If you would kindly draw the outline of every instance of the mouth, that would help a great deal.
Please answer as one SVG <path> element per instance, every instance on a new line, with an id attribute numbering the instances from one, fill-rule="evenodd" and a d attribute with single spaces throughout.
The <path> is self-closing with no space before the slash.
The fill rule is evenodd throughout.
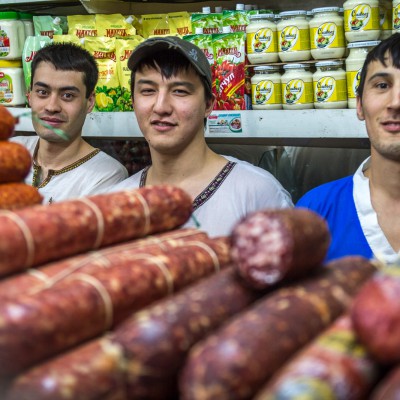
<path id="1" fill-rule="evenodd" d="M 386 130 L 393 133 L 399 133 L 400 131 L 400 120 L 394 119 L 396 120 L 388 120 L 381 123 L 382 125 L 385 129 Z"/>
<path id="2" fill-rule="evenodd" d="M 176 126 L 176 124 L 171 122 L 166 121 L 154 120 L 155 121 L 151 121 L 151 125 L 159 127 L 172 127 Z"/>
<path id="3" fill-rule="evenodd" d="M 60 119 L 52 117 L 41 117 L 40 120 L 49 125 L 53 126 L 57 126 L 63 123 L 64 121 Z"/>

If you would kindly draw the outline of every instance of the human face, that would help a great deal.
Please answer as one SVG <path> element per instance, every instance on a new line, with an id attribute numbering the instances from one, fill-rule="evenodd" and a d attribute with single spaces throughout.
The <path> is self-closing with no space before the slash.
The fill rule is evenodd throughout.
<path id="1" fill-rule="evenodd" d="M 29 95 L 29 104 L 33 112 L 40 120 L 54 128 L 62 129 L 71 142 L 80 137 L 87 113 L 91 111 L 94 105 L 94 97 L 93 93 L 88 99 L 85 98 L 86 92 L 86 88 L 83 82 L 83 72 L 56 70 L 52 64 L 47 62 L 41 62 L 38 66 L 34 75 L 32 85 L 32 89 Z M 47 141 L 52 142 L 65 143 L 67 142 L 50 129 L 45 127 L 33 118 L 33 125 L 38 136 Z"/>
<path id="2" fill-rule="evenodd" d="M 368 67 L 366 77 L 364 91 L 362 99 L 357 98 L 357 115 L 360 120 L 365 120 L 367 130 L 371 144 L 371 155 L 375 154 L 388 159 L 395 160 L 400 162 L 400 70 L 394 66 L 390 57 L 385 58 L 386 66 L 379 61 L 372 61 Z"/>
<path id="3" fill-rule="evenodd" d="M 204 141 L 204 119 L 212 112 L 213 100 L 206 101 L 204 89 L 201 79 L 192 69 L 182 71 L 168 79 L 163 77 L 159 70 L 145 66 L 135 73 L 135 81 L 133 97 L 135 114 L 140 128 L 151 149 L 162 154 L 171 154 L 176 155 L 188 148 L 193 146 L 200 141 Z"/>

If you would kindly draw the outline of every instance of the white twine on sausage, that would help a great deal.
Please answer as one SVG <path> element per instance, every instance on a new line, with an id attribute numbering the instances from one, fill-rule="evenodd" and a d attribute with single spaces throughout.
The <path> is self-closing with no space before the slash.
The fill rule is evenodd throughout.
<path id="1" fill-rule="evenodd" d="M 136 198 L 137 198 L 141 204 L 143 208 L 143 211 L 145 220 L 144 225 L 143 234 L 145 234 L 149 233 L 150 229 L 150 210 L 147 202 L 143 196 L 137 191 L 133 192 Z"/>
<path id="2" fill-rule="evenodd" d="M 41 281 L 45 283 L 46 283 L 49 281 L 50 277 L 45 273 L 37 269 L 33 268 L 26 270 L 27 274 L 28 274 Z"/>
<path id="3" fill-rule="evenodd" d="M 203 242 L 197 241 L 187 241 L 186 243 L 185 241 L 185 246 L 189 247 L 190 246 L 199 247 L 205 250 L 210 256 L 214 266 L 215 271 L 218 272 L 220 271 L 220 262 L 217 254 L 214 249 L 210 247 L 210 246 Z"/>
<path id="4" fill-rule="evenodd" d="M 97 222 L 97 236 L 93 246 L 94 250 L 95 249 L 99 248 L 102 243 L 104 234 L 105 226 L 103 214 L 97 205 L 87 198 L 83 197 L 84 198 L 77 199 L 75 200 L 85 204 L 94 212 Z"/>
<path id="5" fill-rule="evenodd" d="M 34 261 L 35 249 L 34 239 L 30 229 L 23 219 L 14 213 L 6 210 L 0 211 L 0 216 L 4 216 L 8 218 L 14 222 L 19 228 L 22 233 L 26 243 L 27 257 L 23 267 L 31 267 Z"/>

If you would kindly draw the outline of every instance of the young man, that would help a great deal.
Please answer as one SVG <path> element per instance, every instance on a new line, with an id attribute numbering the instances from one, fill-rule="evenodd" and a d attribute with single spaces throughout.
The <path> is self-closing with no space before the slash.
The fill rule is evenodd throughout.
<path id="1" fill-rule="evenodd" d="M 140 129 L 149 145 L 152 163 L 150 167 L 146 168 L 114 187 L 113 191 L 129 188 L 137 188 L 145 185 L 168 184 L 180 187 L 193 197 L 194 212 L 193 217 L 185 226 L 196 226 L 213 236 L 230 234 L 232 227 L 249 212 L 270 207 L 290 207 L 292 203 L 289 195 L 271 174 L 248 163 L 221 156 L 212 151 L 206 143 L 204 133 L 206 120 L 212 111 L 214 100 L 210 65 L 203 52 L 195 45 L 176 37 L 160 37 L 146 40 L 135 49 L 129 60 L 128 65 L 131 70 L 131 87 L 134 109 Z"/>
<path id="2" fill-rule="evenodd" d="M 107 188 L 127 178 L 128 174 L 126 168 L 111 156 L 93 147 L 82 138 L 82 130 L 87 114 L 92 111 L 94 104 L 94 90 L 98 77 L 98 69 L 94 58 L 84 49 L 71 43 L 47 45 L 36 53 L 31 65 L 31 88 L 28 98 L 32 113 L 32 120 L 37 136 L 19 136 L 11 139 L 26 146 L 33 156 L 33 166 L 25 182 L 38 188 L 44 199 L 44 203 L 53 202 L 90 195 L 102 192 Z M 67 140 L 58 134 L 59 130 L 63 132 Z"/>
<path id="3" fill-rule="evenodd" d="M 396 34 L 383 41 L 368 54 L 362 70 L 357 99 L 357 117 L 365 122 L 371 145 L 371 156 L 362 163 L 354 175 L 321 186 L 310 191 L 299 200 L 297 206 L 310 208 L 327 219 L 332 235 L 332 241 L 327 260 L 347 255 L 360 255 L 370 258 L 374 256 L 387 262 L 393 262 L 399 258 L 400 244 L 400 34 Z"/>

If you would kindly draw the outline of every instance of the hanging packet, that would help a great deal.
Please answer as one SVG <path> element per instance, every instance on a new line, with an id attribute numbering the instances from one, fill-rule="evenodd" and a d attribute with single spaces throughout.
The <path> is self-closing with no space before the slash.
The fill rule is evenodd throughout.
<path id="1" fill-rule="evenodd" d="M 199 13 L 195 13 L 191 15 L 191 20 L 192 32 L 195 33 L 197 28 L 201 28 L 204 35 L 205 34 L 209 34 L 218 33 L 222 32 L 222 13 L 211 13 L 207 14 Z"/>
<path id="2" fill-rule="evenodd" d="M 171 30 L 171 34 L 176 34 L 182 37 L 183 35 L 187 35 L 191 33 L 192 33 L 191 28 L 190 15 L 187 11 L 182 11 L 180 12 L 168 13 L 167 18 L 168 16 L 168 20 Z"/>
<path id="3" fill-rule="evenodd" d="M 55 34 L 62 34 L 61 19 L 58 17 L 53 18 L 52 16 L 48 15 L 43 15 L 41 16 L 33 16 L 34 31 L 36 36 L 47 36 L 52 39 Z"/>
<path id="4" fill-rule="evenodd" d="M 90 37 L 94 37 L 98 36 L 97 33 L 95 21 L 95 15 L 67 15 L 68 25 L 68 34 L 77 36 L 79 38 Z"/>
<path id="5" fill-rule="evenodd" d="M 143 37 L 148 38 L 154 36 L 168 36 L 172 34 L 169 24 L 167 14 L 148 14 L 142 16 L 142 21 Z"/>
<path id="6" fill-rule="evenodd" d="M 96 14 L 95 19 L 96 27 L 98 36 L 112 37 L 119 38 L 128 38 L 136 35 L 136 30 L 132 24 L 128 23 L 122 14 Z"/>
<path id="7" fill-rule="evenodd" d="M 82 40 L 77 37 L 78 36 L 66 34 L 61 34 L 63 35 L 54 35 L 53 38 L 53 42 L 56 43 L 72 43 L 81 46 L 83 45 L 81 41 Z"/>

